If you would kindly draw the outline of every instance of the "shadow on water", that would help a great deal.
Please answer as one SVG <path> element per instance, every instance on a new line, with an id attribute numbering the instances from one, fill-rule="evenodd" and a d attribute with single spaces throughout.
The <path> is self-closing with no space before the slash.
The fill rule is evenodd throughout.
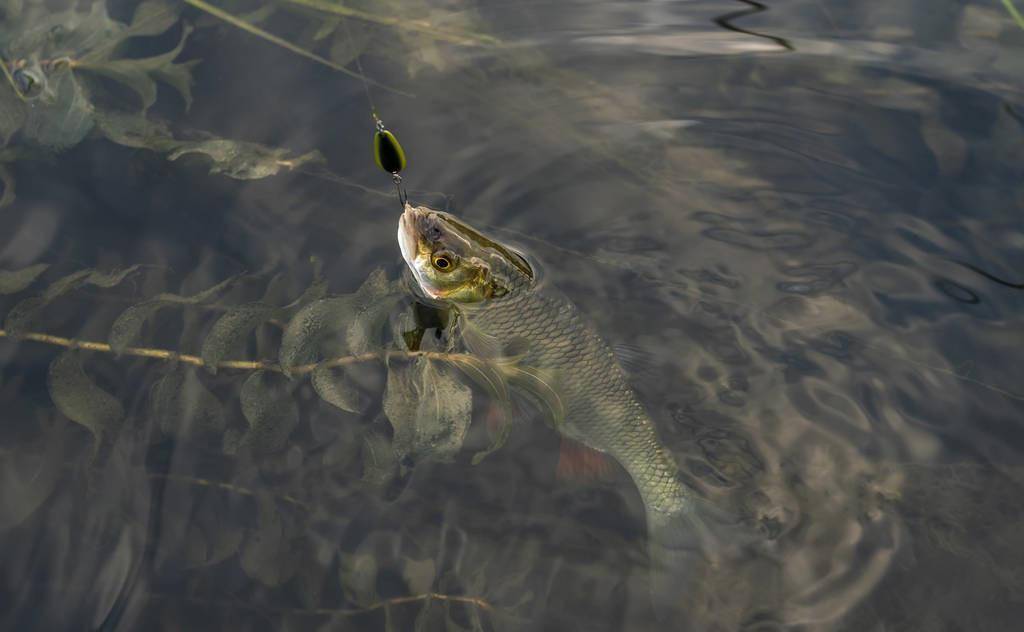
<path id="1" fill-rule="evenodd" d="M 158 144 L 107 124 L 56 151 L 28 146 L 46 136 L 18 127 L 0 153 L 4 190 L 17 194 L 0 212 L 0 308 L 6 333 L 0 340 L 0 569 L 0 621 L 10 629 L 647 630 L 687 624 L 697 630 L 1013 629 L 1024 609 L 1021 536 L 1024 390 L 1020 386 L 1023 163 L 1020 77 L 1024 33 L 998 3 L 735 2 L 563 3 L 413 3 L 397 1 L 352 4 L 360 14 L 322 16 L 312 2 L 270 11 L 238 1 L 219 5 L 334 62 L 416 97 L 371 88 L 376 107 L 410 154 L 405 180 L 413 201 L 447 208 L 529 254 L 626 358 L 633 382 L 688 483 L 759 535 L 758 544 L 699 576 L 699 590 L 667 603 L 667 624 L 652 613 L 642 502 L 623 470 L 597 480 L 557 480 L 560 437 L 539 419 L 502 428 L 488 392 L 435 378 L 449 389 L 438 411 L 471 406 L 473 425 L 435 435 L 429 450 L 404 434 L 386 400 L 409 361 L 361 362 L 329 375 L 284 377 L 268 365 L 202 369 L 209 358 L 312 362 L 321 357 L 289 339 L 287 322 L 326 293 L 367 292 L 390 301 L 375 332 L 399 347 L 414 323 L 410 298 L 381 281 L 401 276 L 393 189 L 369 159 L 371 127 L 363 84 L 190 8 L 176 25 L 130 45 L 127 59 L 144 59 L 186 42 L 177 62 L 196 60 L 191 108 L 161 83 L 148 116 L 173 132 Z M 239 163 L 214 152 L 167 157 L 215 138 L 289 150 L 242 165 L 274 171 L 266 178 L 239 179 Z M 315 342 L 343 356 L 362 329 L 330 312 Z M 101 83 L 114 103 L 135 103 L 137 81 L 122 74 Z M 441 349 L 432 320 L 417 336 L 424 349 Z M 111 15 L 127 22 L 137 3 L 111 2 Z M 137 266 L 121 278 L 75 273 Z M 316 150 L 324 156 L 292 170 L 288 161 Z M 73 339 L 110 345 L 64 353 Z M 168 351 L 161 359 L 122 347 L 137 347 Z"/>

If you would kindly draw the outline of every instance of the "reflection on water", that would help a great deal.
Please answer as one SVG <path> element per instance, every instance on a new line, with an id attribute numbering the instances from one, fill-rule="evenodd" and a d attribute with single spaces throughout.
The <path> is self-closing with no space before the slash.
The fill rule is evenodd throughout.
<path id="1" fill-rule="evenodd" d="M 540 421 L 513 425 L 506 444 L 473 465 L 499 431 L 485 393 L 474 390 L 474 421 L 454 461 L 396 460 L 380 402 L 388 374 L 377 362 L 347 372 L 364 401 L 348 413 L 317 394 L 309 381 L 198 369 L 186 363 L 81 351 L 68 357 L 61 380 L 78 380 L 76 365 L 111 399 L 80 408 L 117 407 L 120 424 L 70 416 L 50 399 L 56 346 L 0 337 L 0 399 L 7 413 L 0 434 L 0 620 L 11 629 L 145 628 L 642 630 L 686 622 L 696 629 L 1013 629 L 1022 612 L 1022 373 L 1020 368 L 1024 102 L 1019 83 L 1024 35 L 998 3 L 769 3 L 704 1 L 628 3 L 362 3 L 362 12 L 406 18 L 400 35 L 379 19 L 317 22 L 301 11 L 262 18 L 243 3 L 222 5 L 345 65 L 361 50 L 365 74 L 416 98 L 372 88 L 377 107 L 410 154 L 406 183 L 414 201 L 450 208 L 530 253 L 612 343 L 637 350 L 629 366 L 636 388 L 689 483 L 760 534 L 758 545 L 715 568 L 658 623 L 650 606 L 642 504 L 624 471 L 598 481 L 557 481 L 558 435 Z M 317 292 L 316 257 L 330 293 L 352 292 L 380 265 L 393 280 L 400 272 L 391 184 L 370 162 L 367 105 L 360 83 L 188 9 L 183 18 L 196 26 L 179 61 L 198 59 L 191 109 L 162 87 L 149 116 L 168 121 L 180 141 L 212 136 L 325 155 L 324 164 L 246 182 L 210 174 L 210 160 L 172 160 L 104 132 L 53 155 L 25 149 L 16 134 L 0 156 L 6 191 L 16 182 L 16 199 L 1 210 L 0 271 L 50 263 L 27 283 L 0 275 L 0 313 L 37 295 L 30 331 L 104 342 L 127 307 L 164 293 L 187 298 L 241 274 L 203 307 L 167 298 L 140 322 L 135 344 L 201 356 L 204 338 L 230 305 L 251 328 L 225 343 L 225 358 L 277 358 L 290 305 Z M 108 270 L 141 264 L 123 283 L 53 282 L 85 268 Z M 180 34 L 174 31 L 136 44 L 141 58 L 173 48 Z M 400 299 L 388 328 L 403 331 L 409 300 Z M 132 2 L 110 4 L 115 16 L 132 16 Z M 257 414 L 245 387 L 266 396 Z"/>

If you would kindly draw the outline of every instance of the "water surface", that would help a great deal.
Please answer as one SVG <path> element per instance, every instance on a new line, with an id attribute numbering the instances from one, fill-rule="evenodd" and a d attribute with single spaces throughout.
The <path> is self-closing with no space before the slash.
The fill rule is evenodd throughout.
<path id="1" fill-rule="evenodd" d="M 281 448 L 258 454 L 229 447 L 247 427 L 241 394 L 245 372 L 187 372 L 166 362 L 83 352 L 88 376 L 123 405 L 126 419 L 98 457 L 89 431 L 56 410 L 47 393 L 47 370 L 62 348 L 0 338 L 0 399 L 3 403 L 0 621 L 9 629 L 412 629 L 647 630 L 687 624 L 697 630 L 1013 630 L 1024 611 L 1022 372 L 1024 148 L 1024 34 L 999 2 L 700 2 L 434 3 L 433 12 L 396 2 L 366 3 L 365 10 L 470 27 L 499 39 L 501 47 L 401 41 L 388 29 L 350 20 L 351 38 L 371 46 L 360 62 L 368 75 L 414 97 L 371 87 L 376 107 L 410 154 L 405 180 L 412 201 L 451 210 L 529 253 L 611 343 L 634 348 L 634 384 L 687 480 L 762 536 L 760 552 L 729 560 L 657 623 L 648 602 L 642 504 L 624 471 L 600 481 L 556 480 L 560 438 L 541 421 L 514 425 L 508 444 L 475 466 L 469 457 L 487 443 L 487 396 L 474 392 L 475 423 L 454 462 L 408 461 L 380 480 L 367 481 L 367 437 L 391 437 L 380 403 L 385 371 L 372 362 L 350 371 L 369 399 L 363 414 L 345 413 L 319 399 L 306 380 L 283 384 L 298 417 Z M 13 162 L 17 200 L 1 212 L 0 269 L 53 264 L 33 289 L 3 298 L 2 312 L 66 274 L 85 267 L 148 266 L 116 289 L 84 287 L 54 300 L 33 330 L 103 342 L 123 309 L 160 292 L 194 293 L 237 274 L 248 274 L 215 302 L 224 307 L 272 296 L 284 305 L 309 286 L 315 256 L 333 293 L 351 292 L 379 266 L 393 279 L 403 272 L 394 233 L 399 209 L 389 182 L 369 159 L 371 126 L 363 84 L 188 9 L 184 19 L 198 23 L 181 59 L 200 59 L 191 110 L 163 87 L 152 114 L 196 131 L 325 154 L 327 166 L 248 182 L 208 174 L 206 165 L 92 138 L 45 159 Z M 195 354 L 216 314 L 193 308 L 164 310 L 141 331 L 143 345 Z M 152 405 L 155 384 L 169 374 L 200 381 L 224 409 L 223 425 L 205 428 L 200 408 L 168 412 Z M 275 358 L 280 331 L 265 325 L 232 358 Z M 308 22 L 296 15 L 270 25 L 284 37 L 309 39 Z"/>

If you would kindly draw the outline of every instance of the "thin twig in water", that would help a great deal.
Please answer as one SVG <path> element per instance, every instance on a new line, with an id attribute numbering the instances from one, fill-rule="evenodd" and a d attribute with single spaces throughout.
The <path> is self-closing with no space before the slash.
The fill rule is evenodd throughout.
<path id="1" fill-rule="evenodd" d="M 383 361 L 391 359 L 402 359 L 425 358 L 449 362 L 472 361 L 471 357 L 465 354 L 444 353 L 440 352 L 391 350 L 336 357 L 315 363 L 286 367 L 269 360 L 230 360 L 218 362 L 215 368 L 219 369 L 253 371 L 264 370 L 277 372 L 294 376 L 310 374 L 318 367 L 336 367 L 372 361 Z M 6 337 L 37 342 L 86 351 L 117 354 L 108 343 L 80 340 L 36 332 L 28 332 L 16 337 L 10 335 L 6 330 L 0 329 L 0 338 Z M 163 349 L 139 347 L 128 347 L 120 354 L 183 363 L 201 367 L 208 366 L 201 357 Z"/>

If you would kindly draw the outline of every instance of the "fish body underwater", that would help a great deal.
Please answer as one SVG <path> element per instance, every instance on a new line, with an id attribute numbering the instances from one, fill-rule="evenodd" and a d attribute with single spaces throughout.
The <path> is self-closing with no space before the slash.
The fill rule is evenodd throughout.
<path id="1" fill-rule="evenodd" d="M 549 409 L 554 427 L 564 436 L 614 458 L 632 478 L 645 506 L 651 562 L 669 567 L 658 584 L 674 593 L 684 589 L 677 574 L 693 570 L 671 567 L 709 559 L 709 530 L 703 515 L 707 502 L 681 481 L 675 459 L 658 438 L 654 424 L 634 392 L 613 351 L 567 297 L 538 279 L 533 266 L 527 259 L 447 213 L 407 204 L 399 222 L 398 238 L 403 256 L 420 290 L 428 298 L 456 310 L 461 336 L 470 352 L 499 360 L 514 358 L 507 373 L 511 383 L 523 386 Z"/>

